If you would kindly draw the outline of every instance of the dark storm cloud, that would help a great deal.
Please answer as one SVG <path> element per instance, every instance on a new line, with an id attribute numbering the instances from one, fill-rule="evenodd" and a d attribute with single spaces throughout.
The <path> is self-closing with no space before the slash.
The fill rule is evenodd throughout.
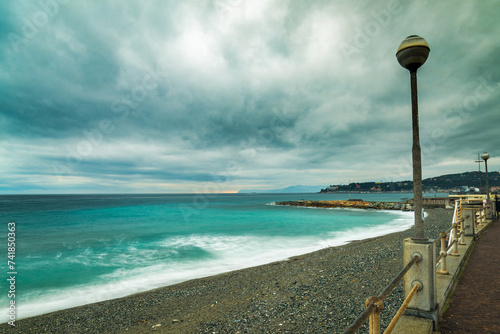
<path id="1" fill-rule="evenodd" d="M 199 191 L 204 183 L 218 182 L 220 192 L 245 188 L 282 187 L 297 183 L 312 184 L 344 183 L 348 180 L 411 179 L 411 116 L 408 73 L 397 64 L 394 51 L 407 35 L 418 34 L 426 38 L 432 48 L 429 60 L 419 71 L 419 92 L 424 177 L 475 169 L 473 161 L 477 152 L 490 151 L 490 164 L 495 170 L 498 142 L 500 85 L 498 6 L 486 2 L 370 1 L 246 1 L 242 0 L 117 2 L 47 0 L 42 2 L 19 1 L 0 4 L 4 17 L 0 22 L 0 87 L 1 167 L 5 178 L 0 183 L 0 192 L 56 192 Z"/>

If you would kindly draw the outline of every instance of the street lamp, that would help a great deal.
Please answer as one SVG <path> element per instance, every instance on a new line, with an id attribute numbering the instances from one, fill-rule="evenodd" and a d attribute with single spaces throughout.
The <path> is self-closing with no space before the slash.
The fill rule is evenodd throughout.
<path id="1" fill-rule="evenodd" d="M 485 162 L 486 178 L 486 185 L 487 201 L 489 204 L 490 200 L 490 196 L 489 185 L 488 174 L 487 161 L 490 157 L 490 156 L 487 152 L 483 152 L 481 155 L 481 157 L 484 161 Z"/>
<path id="2" fill-rule="evenodd" d="M 423 38 L 416 35 L 410 35 L 400 45 L 396 54 L 397 59 L 401 66 L 410 71 L 411 87 L 412 119 L 413 141 L 412 151 L 413 169 L 414 206 L 415 228 L 415 239 L 425 239 L 424 228 L 422 216 L 423 212 L 422 184 L 421 153 L 419 137 L 418 103 L 417 98 L 417 69 L 424 64 L 428 57 L 430 50 L 428 43 Z"/>

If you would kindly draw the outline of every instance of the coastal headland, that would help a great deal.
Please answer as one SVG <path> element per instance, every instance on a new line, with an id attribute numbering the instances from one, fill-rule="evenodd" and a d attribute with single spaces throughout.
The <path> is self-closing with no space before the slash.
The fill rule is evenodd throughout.
<path id="1" fill-rule="evenodd" d="M 389 210 L 394 210 L 413 211 L 413 205 L 409 203 L 403 202 L 384 202 L 374 201 L 352 200 L 324 200 L 320 201 L 302 200 L 296 201 L 275 202 L 275 205 L 296 206 L 304 207 L 327 208 L 337 208 L 366 209 Z"/>

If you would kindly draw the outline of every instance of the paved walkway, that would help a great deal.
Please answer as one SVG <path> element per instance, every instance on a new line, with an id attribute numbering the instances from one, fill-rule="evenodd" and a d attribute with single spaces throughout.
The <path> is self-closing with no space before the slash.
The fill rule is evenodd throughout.
<path id="1" fill-rule="evenodd" d="M 449 307 L 444 314 L 440 327 L 440 334 L 481 333 L 491 333 L 500 334 L 500 223 L 497 219 L 478 240 L 468 261 L 465 269 L 451 298 Z"/>

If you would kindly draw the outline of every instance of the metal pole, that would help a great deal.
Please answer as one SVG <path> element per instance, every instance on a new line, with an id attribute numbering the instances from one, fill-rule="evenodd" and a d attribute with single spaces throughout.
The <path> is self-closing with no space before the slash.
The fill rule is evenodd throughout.
<path id="1" fill-rule="evenodd" d="M 440 250 L 441 265 L 440 270 L 436 272 L 444 275 L 448 275 L 450 273 L 447 271 L 446 262 L 447 251 L 446 248 L 446 233 L 442 233 L 444 232 L 440 233 L 441 243 L 441 252 Z"/>
<path id="2" fill-rule="evenodd" d="M 488 203 L 490 202 L 490 198 L 489 183 L 488 175 L 487 160 L 485 160 L 485 164 L 486 178 L 486 185 L 487 199 Z"/>
<path id="3" fill-rule="evenodd" d="M 413 139 L 412 153 L 413 167 L 413 177 L 414 199 L 415 234 L 415 239 L 420 239 L 424 240 L 426 239 L 424 231 L 424 227 L 422 217 L 422 204 L 423 200 L 422 195 L 422 177 L 421 156 L 421 152 L 419 136 L 418 100 L 417 97 L 417 70 L 410 70 L 411 84 L 412 119 Z"/>
<path id="4" fill-rule="evenodd" d="M 414 295 L 420 287 L 420 286 L 417 282 L 413 287 L 409 294 L 404 301 L 402 305 L 390 323 L 386 329 L 383 334 L 391 334 L 394 329 L 396 325 L 400 318 L 403 314 Z"/>
<path id="5" fill-rule="evenodd" d="M 374 296 L 370 297 L 366 300 L 366 307 L 371 306 L 369 305 L 374 305 L 376 306 L 374 311 L 370 314 L 369 321 L 369 334 L 379 334 L 381 333 L 380 328 L 380 314 L 383 308 L 384 308 L 383 303 L 383 302 L 380 298 Z"/>
<path id="6" fill-rule="evenodd" d="M 457 223 L 454 223 L 452 232 L 453 234 L 453 252 L 449 255 L 454 256 L 459 256 L 458 247 L 458 236 Z"/>

